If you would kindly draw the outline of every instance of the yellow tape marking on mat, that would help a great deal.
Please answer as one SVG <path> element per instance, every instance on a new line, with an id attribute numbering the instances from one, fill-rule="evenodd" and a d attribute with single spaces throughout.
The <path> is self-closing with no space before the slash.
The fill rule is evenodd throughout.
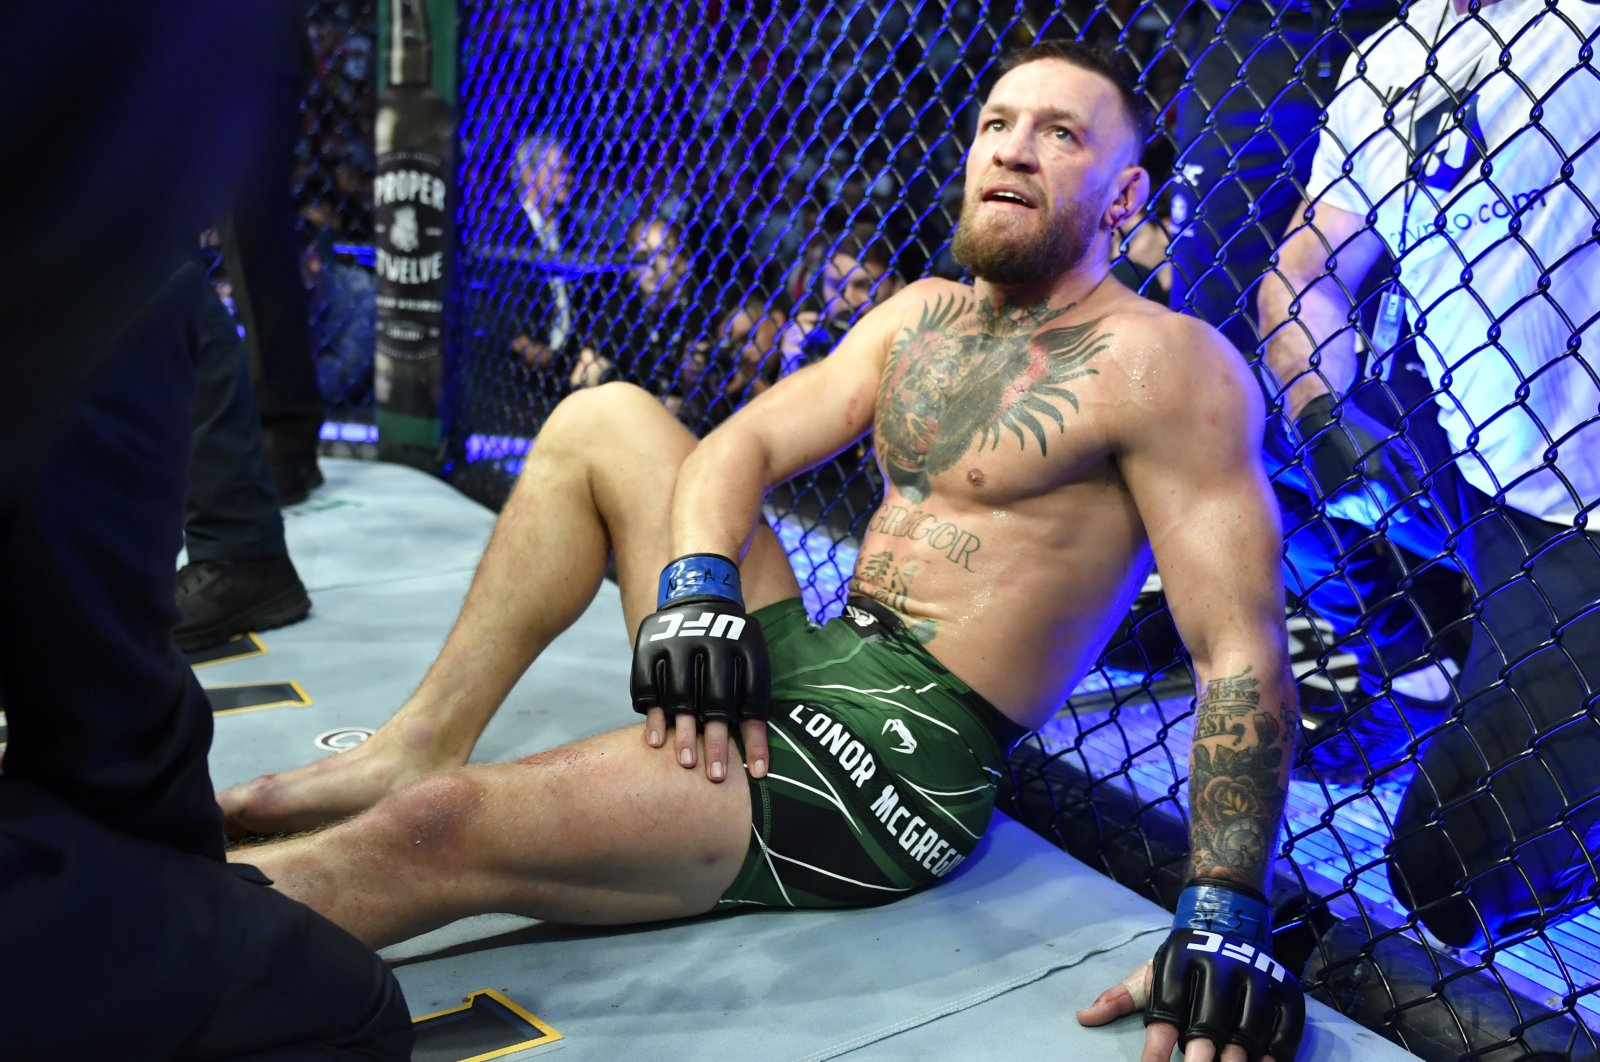
<path id="1" fill-rule="evenodd" d="M 479 998 L 487 998 L 539 1032 L 540 1036 L 487 1052 L 470 1056 L 457 1062 L 485 1062 L 517 1052 L 553 1043 L 564 1038 L 562 1034 L 496 989 L 490 988 L 472 991 L 460 1006 L 414 1017 L 413 1025 L 421 1025 L 430 1021 L 473 1010 Z"/>
<path id="2" fill-rule="evenodd" d="M 225 691 L 238 691 L 255 689 L 272 690 L 280 695 L 275 698 L 257 703 L 242 704 L 234 707 L 217 708 L 213 703 L 213 716 L 220 716 L 284 706 L 297 707 L 309 707 L 315 704 L 297 682 L 290 680 L 276 680 L 278 681 L 234 684 L 204 687 L 209 699 L 214 692 Z M 281 695 L 287 687 L 287 696 Z"/>
<path id="3" fill-rule="evenodd" d="M 197 669 L 254 657 L 265 654 L 268 650 L 255 632 L 247 632 L 220 645 L 209 649 L 186 655 L 187 660 L 192 668 Z"/>

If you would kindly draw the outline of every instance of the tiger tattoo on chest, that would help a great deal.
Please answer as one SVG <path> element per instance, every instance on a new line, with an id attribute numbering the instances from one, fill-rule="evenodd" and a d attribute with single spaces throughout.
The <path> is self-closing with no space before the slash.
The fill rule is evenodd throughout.
<path id="1" fill-rule="evenodd" d="M 1076 304 L 1050 308 L 1048 301 L 998 306 L 957 294 L 925 304 L 917 325 L 905 329 L 892 347 L 877 397 L 877 442 L 889 481 L 912 503 L 927 499 L 930 479 L 950 469 L 970 448 L 995 449 L 1012 435 L 1024 451 L 1036 442 L 1041 457 L 1048 455 L 1050 436 L 1068 430 L 1061 402 L 1078 412 L 1080 401 L 1068 383 L 1099 372 L 1088 363 L 1109 348 L 1113 337 L 1100 326 L 1103 318 L 1075 324 L 1057 324 Z"/>

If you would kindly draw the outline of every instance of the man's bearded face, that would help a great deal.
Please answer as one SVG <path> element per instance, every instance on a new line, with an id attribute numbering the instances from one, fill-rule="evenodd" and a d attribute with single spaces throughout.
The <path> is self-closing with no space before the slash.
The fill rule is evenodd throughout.
<path id="1" fill-rule="evenodd" d="M 1047 203 L 1042 191 L 1031 198 L 1042 206 L 1027 212 L 989 206 L 984 192 L 967 189 L 960 220 L 951 248 L 956 260 L 978 278 L 1003 287 L 1029 287 L 1047 283 L 1060 276 L 1084 259 L 1096 235 L 1098 216 L 1080 201 L 1059 206 Z"/>

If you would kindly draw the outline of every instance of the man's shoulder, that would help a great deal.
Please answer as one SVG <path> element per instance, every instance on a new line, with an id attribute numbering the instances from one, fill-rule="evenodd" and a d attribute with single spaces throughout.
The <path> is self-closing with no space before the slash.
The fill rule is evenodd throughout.
<path id="1" fill-rule="evenodd" d="M 1452 0 L 1414 0 L 1407 10 L 1379 26 L 1352 48 L 1340 72 L 1338 84 L 1326 107 L 1330 116 L 1383 115 L 1397 86 L 1408 84 L 1414 77 L 1420 59 L 1426 56 Z"/>
<path id="2" fill-rule="evenodd" d="M 976 296 L 973 287 L 969 284 L 937 277 L 926 277 L 911 282 L 901 289 L 890 302 L 899 302 L 907 306 L 930 306 L 935 304 L 958 305 L 962 303 L 975 304 Z"/>
<path id="3" fill-rule="evenodd" d="M 1361 40 L 1353 49 L 1348 63 L 1355 65 L 1364 58 L 1369 65 L 1375 56 L 1391 56 L 1401 50 L 1409 51 L 1418 48 L 1428 52 L 1453 13 L 1453 0 L 1411 0 L 1404 11 L 1397 11 L 1395 15 Z M 1415 72 L 1405 70 L 1388 70 L 1378 71 L 1367 69 L 1361 73 L 1369 78 L 1379 73 L 1414 78 Z"/>
<path id="4" fill-rule="evenodd" d="M 896 334 L 902 329 L 922 330 L 927 328 L 946 329 L 973 311 L 978 303 L 972 286 L 942 278 L 930 277 L 912 281 L 888 299 L 874 307 L 856 327 L 870 323 L 870 328 L 886 335 Z"/>
<path id="5" fill-rule="evenodd" d="M 1190 314 L 1177 312 L 1143 297 L 1136 296 L 1111 306 L 1099 318 L 1100 330 L 1114 341 L 1120 360 L 1147 358 L 1165 359 L 1175 355 L 1200 359 L 1225 358 L 1239 361 L 1239 355 L 1225 337 L 1215 328 Z"/>
<path id="6" fill-rule="evenodd" d="M 1111 341 L 1115 360 L 1125 377 L 1141 391 L 1138 407 L 1159 415 L 1162 409 L 1174 404 L 1189 405 L 1206 396 L 1235 396 L 1246 398 L 1258 391 L 1243 357 L 1217 329 L 1199 319 L 1141 299 L 1148 307 L 1132 305 L 1109 312 L 1100 318 L 1101 333 Z"/>

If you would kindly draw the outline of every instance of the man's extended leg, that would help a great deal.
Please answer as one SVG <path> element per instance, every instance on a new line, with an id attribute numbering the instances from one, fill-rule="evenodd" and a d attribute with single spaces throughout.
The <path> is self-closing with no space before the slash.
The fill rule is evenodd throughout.
<path id="1" fill-rule="evenodd" d="M 470 766 L 428 777 L 400 790 L 351 820 L 313 834 L 237 851 L 233 858 L 258 866 L 278 888 L 377 948 L 473 914 L 504 912 L 575 924 L 616 924 L 683 917 L 708 912 L 735 879 L 750 843 L 751 809 L 748 787 L 739 780 L 721 784 L 679 766 L 670 747 L 650 748 L 631 727 L 509 764 Z"/>
<path id="2" fill-rule="evenodd" d="M 668 559 L 668 511 L 678 468 L 696 441 L 650 394 L 630 385 L 616 384 L 579 392 L 560 404 L 539 433 L 515 489 L 503 509 L 455 625 L 418 689 L 387 724 L 358 748 L 281 775 L 269 775 L 225 792 L 219 797 L 233 829 L 267 833 L 306 829 L 356 813 L 416 778 L 464 764 L 476 740 L 510 689 L 544 647 L 585 611 L 601 583 L 608 551 L 614 551 L 629 635 L 655 606 L 656 578 Z M 742 566 L 746 603 L 751 610 L 798 594 L 798 587 L 780 544 L 768 528 L 759 527 Z"/>

